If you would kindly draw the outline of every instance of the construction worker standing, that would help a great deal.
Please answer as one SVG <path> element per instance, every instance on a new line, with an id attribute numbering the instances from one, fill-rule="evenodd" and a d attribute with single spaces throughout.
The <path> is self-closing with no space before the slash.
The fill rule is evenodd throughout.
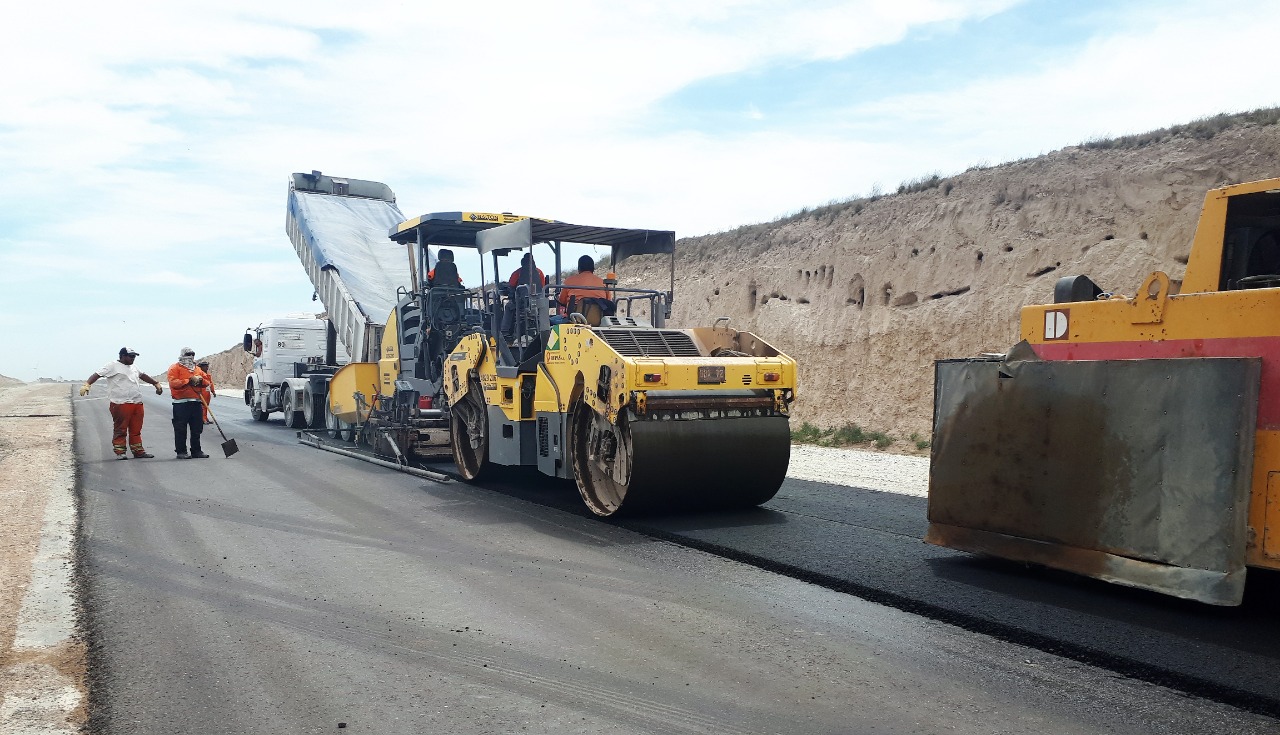
<path id="1" fill-rule="evenodd" d="M 204 399 L 202 407 L 203 413 L 203 422 L 207 425 L 213 423 L 210 419 L 208 405 L 212 397 L 216 395 L 211 375 L 210 363 L 206 359 L 197 363 L 197 367 L 200 375 L 204 381 L 203 389 L 199 392 Z"/>
<path id="2" fill-rule="evenodd" d="M 80 397 L 87 395 L 92 385 L 101 378 L 107 380 L 108 390 L 109 411 L 113 421 L 113 431 L 112 446 L 117 459 L 127 460 L 126 446 L 135 458 L 153 458 L 152 454 L 146 452 L 142 443 L 141 434 L 144 412 L 140 382 L 154 386 L 157 395 L 162 394 L 161 384 L 133 365 L 138 352 L 124 346 L 119 352 L 119 360 L 108 363 L 90 376 L 79 390 Z"/>
<path id="3" fill-rule="evenodd" d="M 173 406 L 173 419 L 175 450 L 178 459 L 199 458 L 207 458 L 210 456 L 201 451 L 200 438 L 203 429 L 202 406 L 199 393 L 205 381 L 199 368 L 195 363 L 195 353 L 192 348 L 186 347 L 181 350 L 179 361 L 171 366 L 168 371 L 168 379 Z M 190 434 L 190 452 L 187 448 L 188 430 Z"/>

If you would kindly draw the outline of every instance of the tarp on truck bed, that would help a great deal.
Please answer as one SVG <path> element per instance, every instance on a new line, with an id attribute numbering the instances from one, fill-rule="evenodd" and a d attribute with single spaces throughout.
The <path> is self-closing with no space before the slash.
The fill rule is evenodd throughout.
<path id="1" fill-rule="evenodd" d="M 1247 519 L 1261 362 L 1253 358 L 1185 358 L 1089 361 L 1039 361 L 943 360 L 935 366 L 935 411 L 928 509 L 929 543 L 1059 568 L 1109 581 L 1217 604 L 1239 604 L 1244 586 Z"/>
<path id="2" fill-rule="evenodd" d="M 295 190 L 290 193 L 290 216 L 298 222 L 298 228 L 317 265 L 323 269 L 336 269 L 349 293 L 367 317 L 376 323 L 384 324 L 397 300 L 396 292 L 399 287 L 410 288 L 409 260 L 405 248 L 388 239 L 388 231 L 405 219 L 396 204 L 382 200 L 340 196 Z"/>
<path id="3" fill-rule="evenodd" d="M 404 219 L 388 186 L 377 182 L 329 177 L 315 172 L 311 175 L 294 173 L 287 204 L 286 231 L 328 315 L 340 342 L 355 361 L 378 361 L 382 331 L 402 289 L 411 289 L 409 255 L 404 246 L 390 240 L 387 233 Z"/>

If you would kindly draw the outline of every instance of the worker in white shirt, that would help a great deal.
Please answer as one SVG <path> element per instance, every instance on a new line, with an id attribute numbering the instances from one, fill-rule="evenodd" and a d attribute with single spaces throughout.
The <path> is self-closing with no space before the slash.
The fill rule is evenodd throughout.
<path id="1" fill-rule="evenodd" d="M 158 395 L 163 393 L 160 383 L 133 365 L 138 352 L 124 346 L 119 352 L 119 360 L 108 363 L 90 376 L 78 392 L 82 396 L 87 395 L 92 385 L 100 379 L 105 379 L 108 386 L 109 411 L 113 421 L 113 431 L 112 446 L 117 459 L 122 460 L 128 459 L 127 449 L 136 458 L 151 458 L 155 456 L 144 450 L 141 437 L 144 412 L 141 383 L 151 384 Z"/>

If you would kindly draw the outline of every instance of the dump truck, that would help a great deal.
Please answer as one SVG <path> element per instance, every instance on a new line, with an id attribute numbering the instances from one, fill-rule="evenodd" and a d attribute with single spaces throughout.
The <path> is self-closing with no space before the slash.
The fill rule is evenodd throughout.
<path id="1" fill-rule="evenodd" d="M 247 330 L 243 337 L 244 350 L 254 355 L 254 369 L 246 378 L 244 394 L 254 420 L 267 421 L 272 413 L 281 412 L 286 427 L 322 429 L 328 426 L 337 434 L 350 435 L 352 426 L 339 426 L 326 411 L 330 378 L 350 360 L 377 361 L 383 329 L 395 304 L 412 283 L 413 253 L 390 246 L 385 233 L 404 219 L 391 188 L 381 182 L 330 176 L 314 171 L 290 175 L 285 230 L 325 312 L 323 320 L 303 319 L 270 320 Z"/>
<path id="2" fill-rule="evenodd" d="M 1058 280 L 1052 302 L 1021 309 L 1021 341 L 1005 355 L 938 361 L 935 365 L 934 419 L 926 541 L 940 546 L 1036 564 L 1216 605 L 1239 605 L 1248 568 L 1280 570 L 1280 178 L 1216 188 L 1207 193 L 1180 289 L 1163 271 L 1149 274 L 1131 297 L 1105 290 L 1084 275 Z"/>
<path id="3" fill-rule="evenodd" d="M 771 499 L 785 478 L 790 449 L 789 408 L 796 395 L 796 362 L 757 335 L 730 328 L 726 318 L 704 327 L 678 329 L 668 326 L 673 291 L 621 287 L 611 282 L 606 293 L 564 314 L 555 313 L 560 281 L 512 286 L 499 273 L 499 257 L 544 245 L 552 251 L 556 275 L 561 272 L 562 245 L 573 244 L 609 247 L 614 267 L 633 256 L 669 254 L 673 286 L 675 233 L 668 231 L 586 226 L 506 214 L 434 213 L 403 222 L 390 232 L 390 240 L 423 249 L 432 245 L 469 249 L 480 257 L 482 286 L 472 290 L 417 286 L 397 306 L 384 331 L 379 364 L 351 363 L 334 376 L 329 410 L 340 422 L 361 424 L 367 443 L 386 453 L 412 459 L 443 437 L 462 478 L 479 481 L 495 466 L 528 466 L 548 476 L 574 480 L 585 505 L 600 517 L 624 512 L 753 506 Z"/>

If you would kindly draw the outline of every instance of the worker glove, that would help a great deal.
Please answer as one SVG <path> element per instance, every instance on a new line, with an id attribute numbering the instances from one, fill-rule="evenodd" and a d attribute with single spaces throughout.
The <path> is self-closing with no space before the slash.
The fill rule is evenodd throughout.
<path id="1" fill-rule="evenodd" d="M 189 380 L 189 385 L 194 386 L 198 386 L 202 385 L 203 381 L 202 377 L 196 376 L 192 376 Z"/>
<path id="2" fill-rule="evenodd" d="M 215 391 L 211 389 L 210 393 L 212 397 L 217 397 L 216 391 Z"/>
<path id="3" fill-rule="evenodd" d="M 79 391 L 79 395 L 83 397 L 89 393 L 90 389 L 90 383 L 84 383 L 81 387 Z"/>
<path id="4" fill-rule="evenodd" d="M 157 383 L 154 387 L 155 387 L 156 393 L 158 395 L 162 395 L 163 391 L 161 385 Z"/>

